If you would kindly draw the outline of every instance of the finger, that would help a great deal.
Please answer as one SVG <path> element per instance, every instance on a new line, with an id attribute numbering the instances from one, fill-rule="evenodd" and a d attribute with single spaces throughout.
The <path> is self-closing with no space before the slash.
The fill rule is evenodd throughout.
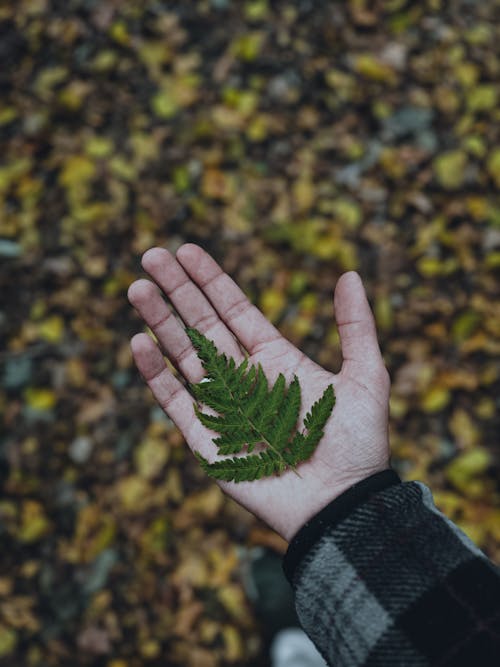
<path id="1" fill-rule="evenodd" d="M 184 329 L 162 297 L 158 287 L 153 283 L 143 278 L 132 283 L 128 291 L 128 299 L 155 335 L 165 353 L 176 367 L 189 382 L 199 382 L 205 374 L 200 361 Z"/>
<path id="2" fill-rule="evenodd" d="M 156 400 L 188 440 L 190 429 L 194 420 L 193 402 L 191 396 L 181 383 L 176 379 L 168 369 L 161 353 L 154 341 L 146 333 L 141 333 L 134 336 L 131 341 L 131 346 L 134 359 L 138 369 L 150 388 Z"/>
<path id="3" fill-rule="evenodd" d="M 254 354 L 259 347 L 283 338 L 281 334 L 249 300 L 237 285 L 222 269 L 212 257 L 197 245 L 188 243 L 180 247 L 176 255 L 178 260 L 189 275 L 193 279 L 208 298 L 220 317 L 250 354 Z"/>
<path id="4" fill-rule="evenodd" d="M 353 363 L 367 367 L 372 367 L 383 362 L 378 342 L 374 318 L 360 276 L 354 271 L 349 271 L 341 276 L 336 285 L 334 300 L 335 317 L 339 333 L 343 360 L 343 364 Z"/>
<path id="5" fill-rule="evenodd" d="M 214 342 L 219 351 L 223 352 L 239 361 L 243 360 L 242 352 L 234 338 L 208 300 L 175 258 L 171 254 L 168 250 L 161 248 L 152 248 L 145 253 L 142 259 L 142 266 L 149 274 L 167 296 L 186 325 L 196 328 Z"/>

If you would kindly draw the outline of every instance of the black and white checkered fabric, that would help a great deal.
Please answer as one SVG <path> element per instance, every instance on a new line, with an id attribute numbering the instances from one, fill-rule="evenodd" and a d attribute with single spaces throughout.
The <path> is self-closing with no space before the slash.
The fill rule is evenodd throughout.
<path id="1" fill-rule="evenodd" d="M 500 667 L 500 572 L 457 526 L 436 509 L 429 489 L 421 482 L 402 482 L 393 471 L 388 470 L 372 476 L 348 490 L 308 522 L 291 541 L 283 563 L 285 573 L 294 589 L 296 608 L 301 624 L 329 665 L 333 667 L 447 666 Z"/>

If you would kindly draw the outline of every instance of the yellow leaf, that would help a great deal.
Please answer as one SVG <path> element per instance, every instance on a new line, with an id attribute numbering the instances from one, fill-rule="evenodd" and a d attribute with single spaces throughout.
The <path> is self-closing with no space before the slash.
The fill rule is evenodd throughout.
<path id="1" fill-rule="evenodd" d="M 53 315 L 44 320 L 38 325 L 39 337 L 51 343 L 59 342 L 62 338 L 64 333 L 64 321 L 62 317 L 58 315 Z"/>
<path id="2" fill-rule="evenodd" d="M 128 45 L 130 42 L 130 35 L 127 26 L 125 22 L 121 20 L 116 20 L 111 26 L 109 30 L 109 34 L 115 41 L 121 45 Z"/>
<path id="3" fill-rule="evenodd" d="M 457 513 L 462 512 L 464 504 L 464 498 L 453 492 L 436 489 L 433 492 L 434 501 L 439 510 L 454 521 Z"/>
<path id="4" fill-rule="evenodd" d="M 488 268 L 495 269 L 500 267 L 500 251 L 493 251 L 489 253 L 488 254 L 485 260 L 485 266 Z"/>
<path id="5" fill-rule="evenodd" d="M 169 456 L 169 451 L 168 444 L 161 439 L 157 438 L 148 437 L 141 442 L 134 452 L 134 458 L 136 467 L 139 475 L 146 479 L 152 479 L 162 472 L 163 467 L 168 460 Z"/>
<path id="6" fill-rule="evenodd" d="M 313 292 L 306 292 L 300 299 L 299 303 L 300 311 L 306 314 L 315 315 L 317 311 L 319 303 L 318 295 Z"/>
<path id="7" fill-rule="evenodd" d="M 495 416 L 496 412 L 496 404 L 494 400 L 490 397 L 483 397 L 474 407 L 475 414 L 482 419 L 486 420 L 491 419 Z"/>
<path id="8" fill-rule="evenodd" d="M 334 201 L 332 208 L 332 212 L 339 221 L 343 228 L 351 229 L 353 230 L 358 228 L 362 220 L 362 210 L 358 203 L 349 199 L 342 197 Z"/>
<path id="9" fill-rule="evenodd" d="M 195 553 L 191 553 L 184 556 L 179 562 L 175 570 L 172 574 L 172 583 L 177 586 L 182 587 L 187 585 L 196 587 L 201 586 L 206 586 L 210 579 L 208 567 L 206 559 L 202 555 Z"/>
<path id="10" fill-rule="evenodd" d="M 34 90 L 38 96 L 45 100 L 49 99 L 50 96 L 54 87 L 66 79 L 69 73 L 67 67 L 61 66 L 56 66 L 43 69 L 38 76 L 33 86 Z"/>
<path id="11" fill-rule="evenodd" d="M 0 657 L 6 656 L 14 652 L 17 644 L 17 634 L 13 629 L 9 628 L 2 624 L 0 624 Z"/>
<path id="12" fill-rule="evenodd" d="M 422 257 L 417 262 L 417 268 L 422 275 L 426 277 L 431 277 L 439 275 L 449 275 L 456 271 L 459 267 L 458 260 L 454 257 L 450 257 L 444 260 L 434 257 Z"/>
<path id="13" fill-rule="evenodd" d="M 239 36 L 235 38 L 231 45 L 231 50 L 232 54 L 244 61 L 250 62 L 256 59 L 262 48 L 265 37 L 265 33 L 262 31 L 252 31 Z"/>
<path id="14" fill-rule="evenodd" d="M 184 500 L 183 507 L 184 513 L 194 513 L 199 517 L 214 518 L 220 514 L 224 501 L 224 495 L 221 490 L 217 485 L 211 485 L 204 490 L 192 494 Z"/>
<path id="15" fill-rule="evenodd" d="M 458 80 L 464 88 L 469 88 L 474 85 L 477 81 L 479 77 L 480 72 L 479 67 L 475 64 L 471 62 L 459 62 L 454 69 L 455 73 Z"/>
<path id="16" fill-rule="evenodd" d="M 487 533 L 487 527 L 479 523 L 470 521 L 466 521 L 457 519 L 457 524 L 460 529 L 477 545 L 481 547 L 484 543 L 485 538 Z M 481 494 L 479 485 L 475 494 L 470 497 L 479 497 Z"/>
<path id="17" fill-rule="evenodd" d="M 202 618 L 198 626 L 198 630 L 200 638 L 202 643 L 207 644 L 211 644 L 219 632 L 219 623 L 210 619 Z"/>
<path id="18" fill-rule="evenodd" d="M 117 52 L 110 49 L 99 51 L 92 62 L 92 68 L 99 72 L 106 72 L 112 69 L 117 63 L 119 59 Z"/>
<path id="19" fill-rule="evenodd" d="M 425 393 L 421 400 L 421 408 L 428 413 L 433 413 L 441 411 L 449 403 L 451 396 L 449 390 L 444 387 L 435 386 Z"/>
<path id="20" fill-rule="evenodd" d="M 306 177 L 301 177 L 293 183 L 292 192 L 293 196 L 300 213 L 308 212 L 313 205 L 315 198 L 315 192 L 314 185 L 310 178 Z"/>
<path id="21" fill-rule="evenodd" d="M 213 168 L 208 168 L 203 173 L 201 188 L 203 195 L 210 198 L 223 200 L 227 201 L 234 197 L 236 189 L 234 179 L 219 169 Z"/>
<path id="22" fill-rule="evenodd" d="M 459 490 L 468 495 L 475 497 L 480 494 L 482 488 L 477 485 L 472 485 L 473 478 L 485 472 L 491 464 L 491 456 L 487 450 L 483 448 L 477 447 L 460 455 L 449 464 L 446 470 L 446 475 L 450 482 Z"/>
<path id="23" fill-rule="evenodd" d="M 396 148 L 392 147 L 386 147 L 382 149 L 379 158 L 379 163 L 386 174 L 390 177 L 396 180 L 405 175 L 408 167 L 404 159 L 401 158 Z"/>
<path id="24" fill-rule="evenodd" d="M 87 96 L 91 89 L 91 87 L 89 83 L 82 81 L 73 81 L 59 92 L 57 99 L 62 105 L 73 111 L 78 110 L 82 105 L 86 96 Z"/>
<path id="25" fill-rule="evenodd" d="M 224 130 L 226 132 L 233 129 L 243 129 L 247 123 L 247 119 L 236 109 L 231 109 L 224 105 L 214 105 L 211 109 L 211 114 L 213 122 L 217 128 Z"/>
<path id="26" fill-rule="evenodd" d="M 134 161 L 138 169 L 142 169 L 147 163 L 157 158 L 159 151 L 159 142 L 157 138 L 154 134 L 150 133 L 136 132 L 131 135 L 129 140 L 134 154 Z"/>
<path id="27" fill-rule="evenodd" d="M 475 157 L 481 158 L 486 154 L 487 150 L 487 146 L 484 140 L 481 136 L 477 135 L 470 135 L 465 137 L 462 143 L 464 149 L 470 154 Z"/>
<path id="28" fill-rule="evenodd" d="M 309 282 L 309 274 L 305 271 L 300 270 L 293 271 L 288 289 L 289 293 L 296 296 L 301 294 L 306 289 Z"/>
<path id="29" fill-rule="evenodd" d="M 480 440 L 481 433 L 477 426 L 468 414 L 468 412 L 461 408 L 455 408 L 449 422 L 449 428 L 457 443 L 462 448 L 467 449 L 471 449 L 476 447 Z"/>
<path id="30" fill-rule="evenodd" d="M 154 112 L 159 118 L 170 119 L 176 115 L 180 108 L 171 91 L 165 88 L 164 90 L 160 91 L 153 96 L 151 103 Z"/>
<path id="31" fill-rule="evenodd" d="M 375 299 L 375 316 L 378 327 L 382 330 L 390 330 L 393 324 L 394 319 L 392 305 L 390 295 L 382 294 Z"/>
<path id="32" fill-rule="evenodd" d="M 160 83 L 160 90 L 153 97 L 151 101 L 152 107 L 154 112 L 158 117 L 168 119 L 176 115 L 181 108 L 188 107 L 197 100 L 199 93 L 200 76 L 195 73 L 187 73 L 176 77 L 170 76 L 163 77 Z"/>
<path id="33" fill-rule="evenodd" d="M 497 107 L 498 95 L 498 90 L 495 84 L 481 84 L 469 91 L 466 97 L 467 106 L 472 112 L 489 111 Z"/>
<path id="34" fill-rule="evenodd" d="M 92 202 L 88 202 L 87 204 L 72 202 L 72 212 L 74 219 L 80 223 L 87 224 L 106 219 L 110 213 L 110 207 L 109 203 L 100 201 L 96 201 Z"/>
<path id="35" fill-rule="evenodd" d="M 161 645 L 159 641 L 153 638 L 149 638 L 139 644 L 139 649 L 142 656 L 148 660 L 156 658 L 160 655 L 162 649 Z"/>
<path id="36" fill-rule="evenodd" d="M 345 271 L 357 270 L 359 263 L 356 245 L 349 241 L 342 241 L 339 245 L 337 252 L 337 256 L 341 266 Z"/>
<path id="37" fill-rule="evenodd" d="M 486 220 L 488 217 L 490 205 L 488 201 L 485 197 L 471 195 L 466 199 L 467 209 L 474 221 L 479 221 Z M 499 177 L 498 184 L 500 188 L 500 150 L 499 152 Z"/>
<path id="38" fill-rule="evenodd" d="M 245 16 L 248 21 L 253 22 L 261 21 L 267 18 L 269 13 L 269 5 L 267 0 L 248 0 L 245 4 Z"/>
<path id="39" fill-rule="evenodd" d="M 100 553 L 112 543 L 116 534 L 116 525 L 113 516 L 104 512 L 96 503 L 90 503 L 81 509 L 78 514 L 76 523 L 75 534 L 68 559 L 73 562 L 90 562 Z"/>
<path id="40" fill-rule="evenodd" d="M 464 36 L 468 43 L 474 45 L 483 45 L 488 43 L 492 38 L 494 34 L 493 28 L 494 27 L 485 22 L 473 22 L 472 26 L 468 30 L 464 32 Z"/>
<path id="41" fill-rule="evenodd" d="M 3 620 L 11 627 L 17 629 L 22 629 L 30 631 L 30 633 L 40 630 L 40 622 L 34 614 L 35 599 L 27 595 L 10 595 L 8 600 L 3 600 L 1 605 Z"/>
<path id="42" fill-rule="evenodd" d="M 305 315 L 299 313 L 293 317 L 291 324 L 291 328 L 296 337 L 303 338 L 310 334 L 314 326 L 314 322 L 313 318 L 309 315 Z"/>
<path id="43" fill-rule="evenodd" d="M 349 99 L 352 95 L 352 93 L 355 89 L 357 84 L 355 78 L 351 75 L 338 69 L 330 69 L 325 72 L 325 83 L 331 88 L 343 99 Z"/>
<path id="44" fill-rule="evenodd" d="M 59 175 L 59 183 L 65 187 L 70 188 L 78 187 L 83 182 L 89 181 L 96 175 L 96 169 L 95 165 L 88 157 L 81 155 L 75 155 L 69 157 L 65 162 L 63 167 Z"/>
<path id="45" fill-rule="evenodd" d="M 0 126 L 8 124 L 18 116 L 18 113 L 15 107 L 6 107 L 0 110 Z"/>
<path id="46" fill-rule="evenodd" d="M 456 150 L 443 153 L 434 160 L 434 168 L 439 184 L 448 189 L 455 189 L 461 186 L 465 177 L 465 169 L 467 162 L 467 154 L 461 150 Z"/>
<path id="47" fill-rule="evenodd" d="M 189 189 L 191 183 L 191 179 L 189 170 L 186 165 L 180 165 L 175 167 L 173 171 L 173 181 L 176 191 L 180 193 L 184 192 Z"/>
<path id="48" fill-rule="evenodd" d="M 259 142 L 264 141 L 267 137 L 269 133 L 269 122 L 267 114 L 258 114 L 251 120 L 246 131 L 246 135 L 250 141 L 255 142 Z"/>
<path id="49" fill-rule="evenodd" d="M 113 152 L 114 148 L 114 143 L 110 138 L 102 136 L 93 136 L 87 140 L 85 147 L 85 151 L 90 157 L 100 159 L 109 156 Z"/>
<path id="50" fill-rule="evenodd" d="M 198 89 L 200 85 L 201 79 L 199 74 L 193 72 L 190 72 L 166 79 L 166 85 L 172 88 L 174 98 L 181 107 L 189 107 L 198 99 L 199 93 Z"/>
<path id="51" fill-rule="evenodd" d="M 20 541 L 30 543 L 39 539 L 47 533 L 50 527 L 50 524 L 44 512 L 43 506 L 39 502 L 32 500 L 24 500 L 21 512 L 21 525 L 17 536 Z"/>
<path id="52" fill-rule="evenodd" d="M 137 51 L 139 58 L 153 74 L 161 72 L 161 67 L 172 60 L 172 51 L 166 40 L 160 40 L 156 41 L 147 39 L 138 47 Z"/>
<path id="53" fill-rule="evenodd" d="M 9 162 L 4 166 L 0 168 L 0 193 L 8 190 L 10 186 L 24 175 L 31 169 L 32 163 L 29 158 L 19 158 Z"/>
<path id="54" fill-rule="evenodd" d="M 217 588 L 224 586 L 230 582 L 234 575 L 234 573 L 238 566 L 238 557 L 236 549 L 234 546 L 225 545 L 224 547 L 213 547 L 207 554 L 207 560 L 211 574 L 211 585 Z"/>
<path id="55" fill-rule="evenodd" d="M 109 165 L 112 172 L 117 176 L 122 179 L 126 181 L 131 181 L 135 179 L 137 175 L 136 170 L 133 164 L 128 160 L 124 157 L 117 155 L 110 160 Z"/>
<path id="56" fill-rule="evenodd" d="M 141 547 L 144 553 L 149 556 L 155 553 L 165 553 L 170 527 L 170 522 L 166 517 L 160 516 L 155 519 L 141 535 L 140 540 Z"/>
<path id="57" fill-rule="evenodd" d="M 149 485 L 146 480 L 136 475 L 129 475 L 118 482 L 117 487 L 119 498 L 124 508 L 131 513 L 140 513 L 146 509 L 149 505 L 151 500 L 150 495 L 151 490 Z"/>
<path id="58" fill-rule="evenodd" d="M 241 636 L 236 627 L 227 624 L 222 627 L 222 637 L 223 635 L 225 649 L 224 654 L 225 659 L 230 663 L 242 660 L 244 656 L 244 648 Z"/>
<path id="59" fill-rule="evenodd" d="M 216 595 L 222 604 L 235 620 L 239 621 L 244 623 L 248 615 L 248 610 L 245 596 L 241 587 L 236 584 L 230 583 L 219 588 Z"/>
<path id="60" fill-rule="evenodd" d="M 408 410 L 408 402 L 403 398 L 396 395 L 392 394 L 390 398 L 390 415 L 396 419 L 401 418 L 405 416 Z"/>
<path id="61" fill-rule="evenodd" d="M 451 334 L 454 341 L 459 342 L 463 341 L 470 337 L 472 333 L 476 330 L 482 318 L 480 314 L 473 310 L 466 310 L 454 319 L 451 329 Z"/>
<path id="62" fill-rule="evenodd" d="M 51 410 L 55 406 L 57 399 L 55 392 L 49 389 L 37 388 L 31 387 L 25 390 L 25 397 L 27 405 L 32 409 L 36 410 L 45 411 Z"/>
<path id="63" fill-rule="evenodd" d="M 367 79 L 377 82 L 393 84 L 397 81 L 397 77 L 393 68 L 386 63 L 381 61 L 371 54 L 362 54 L 355 57 L 353 65 L 353 69 Z"/>
<path id="64" fill-rule="evenodd" d="M 286 305 L 286 300 L 285 296 L 281 290 L 272 287 L 264 290 L 260 297 L 260 307 L 264 314 L 268 318 L 273 322 L 277 320 L 283 311 Z"/>

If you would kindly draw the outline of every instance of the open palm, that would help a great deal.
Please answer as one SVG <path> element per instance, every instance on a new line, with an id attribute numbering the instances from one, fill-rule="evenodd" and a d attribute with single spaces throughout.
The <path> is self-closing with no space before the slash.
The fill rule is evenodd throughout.
<path id="1" fill-rule="evenodd" d="M 340 277 L 335 290 L 335 314 L 342 348 L 343 364 L 339 374 L 333 374 L 315 363 L 282 336 L 279 332 L 247 298 L 237 285 L 203 249 L 193 244 L 185 244 L 173 255 L 163 248 L 152 248 L 143 255 L 142 265 L 153 280 L 137 280 L 129 287 L 128 298 L 154 333 L 163 352 L 189 383 L 199 382 L 205 373 L 185 330 L 185 326 L 195 327 L 214 342 L 219 351 L 239 362 L 243 361 L 245 349 L 251 364 L 261 363 L 270 384 L 282 373 L 288 384 L 297 374 L 302 391 L 300 424 L 308 411 L 329 384 L 334 384 L 336 405 L 326 425 L 324 436 L 310 459 L 300 465 L 300 477 L 288 470 L 278 477 L 274 476 L 250 482 L 217 482 L 224 491 L 289 541 L 305 522 L 350 486 L 372 474 L 389 467 L 388 423 L 389 377 L 379 350 L 373 318 L 359 275 L 351 271 Z M 201 424 L 193 411 L 193 399 L 185 387 L 167 368 L 162 352 L 147 334 L 137 334 L 131 342 L 135 362 L 158 402 L 181 431 L 191 449 L 199 452 L 211 462 L 216 458 L 212 439 L 218 435 Z M 166 305 L 158 286 L 168 298 L 176 312 Z"/>

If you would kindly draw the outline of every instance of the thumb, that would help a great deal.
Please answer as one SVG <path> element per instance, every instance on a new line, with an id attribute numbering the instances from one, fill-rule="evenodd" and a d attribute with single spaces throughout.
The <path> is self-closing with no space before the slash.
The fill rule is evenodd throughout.
<path id="1" fill-rule="evenodd" d="M 349 271 L 340 277 L 335 288 L 334 301 L 335 318 L 339 332 L 343 361 L 343 367 L 352 363 L 364 366 L 368 369 L 384 363 L 382 357 L 378 343 L 374 317 L 366 296 L 365 290 L 359 274 L 354 271 Z"/>

